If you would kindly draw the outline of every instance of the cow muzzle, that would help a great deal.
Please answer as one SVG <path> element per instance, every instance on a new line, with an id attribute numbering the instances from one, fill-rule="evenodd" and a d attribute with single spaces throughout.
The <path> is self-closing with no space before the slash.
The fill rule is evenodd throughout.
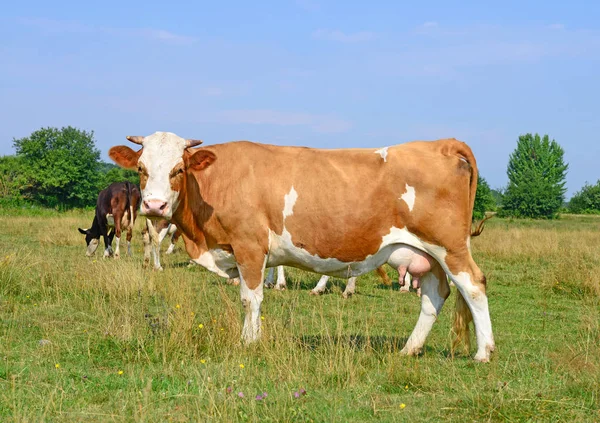
<path id="1" fill-rule="evenodd" d="M 149 199 L 142 202 L 141 210 L 141 214 L 148 216 L 162 217 L 166 215 L 169 209 L 167 202 L 162 200 L 154 199 Z"/>

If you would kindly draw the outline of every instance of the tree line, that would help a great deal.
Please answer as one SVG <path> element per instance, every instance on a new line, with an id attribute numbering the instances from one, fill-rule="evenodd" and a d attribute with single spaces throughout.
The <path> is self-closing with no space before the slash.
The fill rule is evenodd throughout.
<path id="1" fill-rule="evenodd" d="M 27 137 L 12 140 L 16 155 L 0 157 L 0 207 L 18 207 L 30 205 L 61 209 L 94 207 L 98 192 L 112 183 L 127 180 L 138 184 L 140 179 L 137 174 L 100 160 L 100 151 L 95 147 L 94 133 L 70 127 L 60 128 L 41 128 Z M 564 152 L 558 143 L 547 135 L 525 134 L 518 137 L 516 148 L 510 156 L 507 168 L 508 184 L 505 189 L 492 189 L 484 178 L 479 174 L 474 210 L 474 219 L 481 219 L 488 211 L 497 211 L 499 215 L 524 218 L 556 218 L 559 212 L 586 213 L 600 213 L 600 180 L 594 185 L 586 184 L 565 205 L 566 179 L 568 165 L 564 161 Z"/>

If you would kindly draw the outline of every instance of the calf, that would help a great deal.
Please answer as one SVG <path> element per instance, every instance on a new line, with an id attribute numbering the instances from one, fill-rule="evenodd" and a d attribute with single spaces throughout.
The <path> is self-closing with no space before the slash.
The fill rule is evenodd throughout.
<path id="1" fill-rule="evenodd" d="M 112 246 L 112 241 L 114 236 L 116 242 L 114 254 L 114 258 L 119 258 L 120 254 L 120 241 L 122 229 L 127 229 L 127 253 L 131 256 L 131 242 L 132 232 L 138 209 L 140 205 L 141 195 L 138 187 L 132 183 L 127 181 L 110 184 L 110 186 L 100 192 L 98 196 L 95 214 L 92 225 L 89 229 L 84 229 L 78 228 L 79 232 L 85 235 L 87 247 L 86 256 L 93 256 L 98 246 L 100 237 L 103 237 L 105 245 L 104 258 L 113 255 Z"/>

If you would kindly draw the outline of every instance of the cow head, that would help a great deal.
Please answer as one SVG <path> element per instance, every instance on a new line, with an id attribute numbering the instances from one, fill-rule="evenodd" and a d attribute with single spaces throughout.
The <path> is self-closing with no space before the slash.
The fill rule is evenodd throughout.
<path id="1" fill-rule="evenodd" d="M 84 229 L 78 228 L 79 232 L 87 237 L 85 237 L 87 247 L 86 254 L 86 256 L 90 257 L 93 256 L 99 244 L 99 238 L 92 234 L 91 229 Z"/>
<path id="2" fill-rule="evenodd" d="M 188 149 L 203 142 L 199 140 L 186 140 L 172 133 L 164 132 L 157 132 L 146 137 L 132 136 L 126 137 L 130 141 L 143 147 L 137 152 L 126 146 L 114 146 L 109 151 L 109 155 L 113 161 L 124 168 L 138 171 L 140 178 L 140 186 L 142 194 L 141 214 L 170 219 L 180 203 L 180 193 L 183 188 L 187 170 L 201 170 L 209 166 L 216 158 L 213 152 L 201 149 L 194 151 Z"/>

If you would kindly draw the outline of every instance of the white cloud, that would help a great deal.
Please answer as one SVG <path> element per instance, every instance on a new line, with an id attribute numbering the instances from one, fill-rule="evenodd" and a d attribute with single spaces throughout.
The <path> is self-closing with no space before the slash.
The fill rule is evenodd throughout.
<path id="1" fill-rule="evenodd" d="M 427 21 L 429 22 L 425 22 L 422 26 L 425 28 L 429 28 L 436 27 L 438 26 L 438 23 L 434 21 Z"/>
<path id="2" fill-rule="evenodd" d="M 230 124 L 272 125 L 285 126 L 308 126 L 316 132 L 325 133 L 336 133 L 345 132 L 353 126 L 350 122 L 335 116 L 314 114 L 298 112 L 285 112 L 273 110 L 266 110 L 229 110 L 218 113 L 215 120 L 219 123 Z"/>
<path id="3" fill-rule="evenodd" d="M 340 42 L 347 43 L 361 42 L 368 41 L 375 39 L 378 36 L 375 33 L 367 31 L 362 31 L 354 33 L 345 33 L 339 30 L 319 29 L 312 33 L 312 38 L 314 39 Z"/>

